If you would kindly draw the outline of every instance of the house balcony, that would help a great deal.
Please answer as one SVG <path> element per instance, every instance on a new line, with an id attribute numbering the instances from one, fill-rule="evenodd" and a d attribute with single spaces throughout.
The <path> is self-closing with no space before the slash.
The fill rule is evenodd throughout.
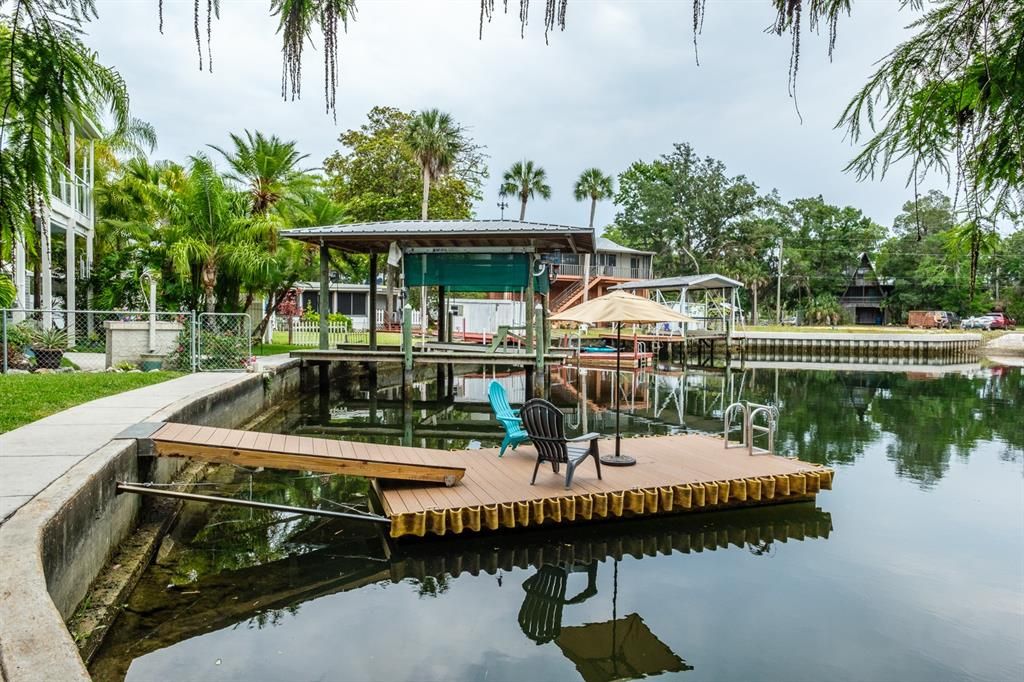
<path id="1" fill-rule="evenodd" d="M 635 267 L 628 265 L 591 265 L 589 275 L 591 279 L 602 277 L 623 280 L 651 279 L 651 268 L 645 265 Z M 558 277 L 569 279 L 582 279 L 585 267 L 581 264 L 564 263 L 559 266 Z"/>
<path id="2" fill-rule="evenodd" d="M 80 176 L 71 174 L 69 168 L 65 168 L 65 172 L 55 187 L 52 197 L 57 205 L 55 209 L 69 217 L 75 217 L 81 219 L 90 224 L 93 218 L 93 189 L 90 183 Z"/>

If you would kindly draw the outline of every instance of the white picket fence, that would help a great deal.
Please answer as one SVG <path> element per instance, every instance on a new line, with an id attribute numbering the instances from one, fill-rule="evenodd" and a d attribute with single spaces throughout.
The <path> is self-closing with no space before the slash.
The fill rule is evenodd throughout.
<path id="1" fill-rule="evenodd" d="M 295 345 L 318 347 L 320 336 L 320 326 L 318 321 L 304 320 L 296 317 L 291 324 L 289 343 Z M 348 342 L 352 332 L 344 322 L 328 322 L 328 339 L 330 344 Z"/>

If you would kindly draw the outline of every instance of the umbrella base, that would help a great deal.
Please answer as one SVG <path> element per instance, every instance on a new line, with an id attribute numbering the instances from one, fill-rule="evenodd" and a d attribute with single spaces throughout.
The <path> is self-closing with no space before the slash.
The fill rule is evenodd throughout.
<path id="1" fill-rule="evenodd" d="M 602 464 L 610 466 L 631 466 L 636 464 L 635 458 L 627 455 L 611 455 L 599 457 Z"/>

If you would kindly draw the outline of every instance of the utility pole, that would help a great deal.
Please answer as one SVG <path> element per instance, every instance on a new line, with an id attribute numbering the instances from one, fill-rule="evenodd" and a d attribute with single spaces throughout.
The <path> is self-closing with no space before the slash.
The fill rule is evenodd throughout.
<path id="1" fill-rule="evenodd" d="M 778 266 L 777 281 L 776 304 L 776 322 L 779 326 L 782 324 L 781 311 L 781 283 L 783 271 L 783 240 L 780 236 L 778 243 Z"/>
<path id="2" fill-rule="evenodd" d="M 497 203 L 497 205 L 501 212 L 501 218 L 503 221 L 504 217 L 504 211 L 507 207 L 508 209 L 509 204 L 503 200 L 502 200 Z"/>
<path id="3" fill-rule="evenodd" d="M 995 270 L 995 299 L 997 303 L 999 300 L 999 284 L 1000 268 L 997 263 Z"/>

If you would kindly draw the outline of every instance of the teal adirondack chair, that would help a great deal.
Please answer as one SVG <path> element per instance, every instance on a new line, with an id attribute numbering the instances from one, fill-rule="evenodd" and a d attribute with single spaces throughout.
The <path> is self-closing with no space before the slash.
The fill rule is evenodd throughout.
<path id="1" fill-rule="evenodd" d="M 514 449 L 520 444 L 529 440 L 529 434 L 523 429 L 522 422 L 518 414 L 518 410 L 514 410 L 509 404 L 504 387 L 498 381 L 492 381 L 489 387 L 489 401 L 497 419 L 503 426 L 506 433 L 500 448 L 499 457 L 503 456 L 506 449 L 510 446 Z"/>

